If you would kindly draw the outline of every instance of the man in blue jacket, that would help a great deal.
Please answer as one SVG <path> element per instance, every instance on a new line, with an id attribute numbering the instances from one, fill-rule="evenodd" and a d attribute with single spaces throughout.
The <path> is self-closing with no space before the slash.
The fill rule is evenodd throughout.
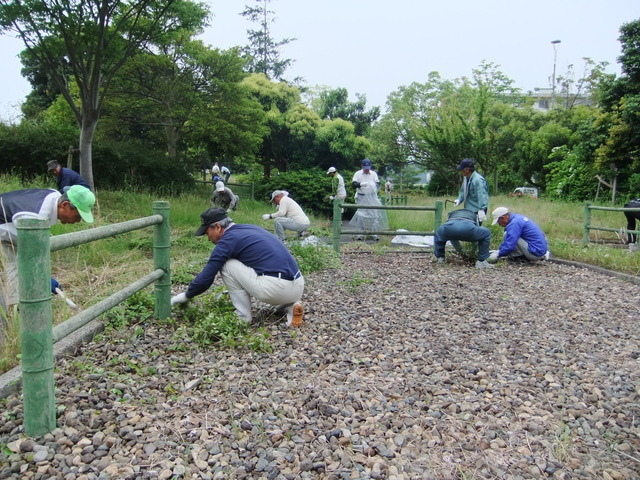
<path id="1" fill-rule="evenodd" d="M 502 243 L 497 251 L 492 251 L 488 261 L 494 262 L 503 257 L 519 257 L 523 256 L 528 260 L 532 262 L 549 259 L 550 255 L 546 238 L 544 234 L 538 226 L 531 220 L 525 216 L 511 212 L 505 207 L 498 207 L 492 212 L 493 220 L 492 225 L 498 224 L 505 229 L 505 235 Z"/>
<path id="2" fill-rule="evenodd" d="M 288 326 L 301 326 L 304 308 L 300 302 L 304 288 L 304 279 L 294 258 L 281 241 L 274 235 L 259 226 L 247 224 L 235 224 L 224 209 L 218 207 L 209 209 L 201 214 L 201 224 L 194 236 L 206 235 L 210 241 L 216 245 L 205 267 L 191 282 L 186 291 L 171 298 L 171 305 L 183 303 L 204 292 L 212 285 L 215 277 L 218 273 L 227 289 L 238 316 L 248 322 L 252 321 L 251 296 L 270 305 L 277 305 L 286 311 Z"/>
<path id="3" fill-rule="evenodd" d="M 473 159 L 467 158 L 461 161 L 457 169 L 463 176 L 463 182 L 459 192 L 459 197 L 453 202 L 456 206 L 464 203 L 464 208 L 477 214 L 480 226 L 485 219 L 489 203 L 488 186 L 485 178 L 476 171 Z"/>
<path id="4" fill-rule="evenodd" d="M 65 193 L 68 188 L 74 185 L 79 185 L 91 190 L 88 184 L 80 174 L 70 169 L 61 166 L 55 159 L 47 163 L 47 168 L 50 173 L 57 177 L 57 182 L 59 193 Z"/>

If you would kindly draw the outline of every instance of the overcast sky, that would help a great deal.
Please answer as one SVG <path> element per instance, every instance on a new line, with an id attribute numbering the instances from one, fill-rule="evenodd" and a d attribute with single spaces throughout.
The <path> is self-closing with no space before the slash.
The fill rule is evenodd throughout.
<path id="1" fill-rule="evenodd" d="M 517 0 L 341 0 L 272 0 L 268 7 L 276 13 L 271 33 L 276 41 L 289 36 L 297 39 L 282 49 L 282 57 L 294 59 L 295 63 L 285 76 L 289 78 L 303 77 L 307 84 L 347 88 L 353 101 L 356 93 L 366 94 L 368 106 L 384 106 L 387 96 L 401 86 L 426 81 L 429 72 L 438 71 L 444 79 L 452 79 L 467 76 L 484 60 L 494 63 L 524 91 L 549 87 L 554 63 L 552 40 L 562 40 L 557 49 L 556 76 L 563 75 L 571 63 L 579 73 L 583 68 L 583 57 L 609 62 L 608 72 L 621 74 L 617 58 L 620 54 L 619 29 L 622 24 L 640 18 L 640 2 L 636 0 L 539 0 L 533 3 Z M 258 29 L 239 14 L 247 4 L 254 5 L 254 0 L 207 0 L 214 16 L 202 39 L 208 45 L 223 49 L 247 43 L 246 29 Z M 3 68 L 0 84 L 0 119 L 16 119 L 18 106 L 30 89 L 20 74 L 21 66 L 16 56 L 23 49 L 21 41 L 3 35 L 0 39 L 0 58 Z"/>

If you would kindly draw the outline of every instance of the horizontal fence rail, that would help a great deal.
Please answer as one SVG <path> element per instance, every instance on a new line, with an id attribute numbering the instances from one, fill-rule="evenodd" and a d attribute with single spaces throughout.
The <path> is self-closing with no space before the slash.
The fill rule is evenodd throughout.
<path id="1" fill-rule="evenodd" d="M 234 183 L 230 182 L 225 184 L 225 186 L 230 188 L 233 192 L 241 198 L 247 198 L 253 200 L 255 197 L 255 185 L 252 183 Z M 214 186 L 216 182 L 199 180 L 193 180 L 197 184 L 201 184 L 210 185 Z"/>
<path id="2" fill-rule="evenodd" d="M 333 216 L 332 233 L 333 247 L 335 252 L 340 254 L 340 237 L 347 234 L 356 235 L 365 233 L 369 235 L 410 235 L 435 236 L 435 230 L 442 224 L 443 203 L 440 201 L 436 201 L 434 206 L 401 206 L 379 205 L 366 205 L 341 203 L 340 199 L 336 198 L 333 202 Z M 404 231 L 400 232 L 387 230 L 377 231 L 344 230 L 342 228 L 342 213 L 343 209 L 351 209 L 355 210 L 360 209 L 385 210 L 424 211 L 433 211 L 435 214 L 433 231 Z"/>
<path id="3" fill-rule="evenodd" d="M 155 282 L 155 317 L 160 319 L 169 317 L 171 292 L 169 206 L 168 202 L 153 202 L 154 215 L 117 224 L 51 237 L 49 221 L 30 218 L 16 220 L 18 236 L 18 272 L 20 307 L 21 360 L 25 432 L 31 436 L 38 436 L 52 431 L 56 426 L 53 344 L 82 327 L 100 315 L 149 285 Z M 50 252 L 91 242 L 154 225 L 153 238 L 154 270 L 150 273 L 110 296 L 53 328 L 51 301 L 51 271 Z"/>
<path id="4" fill-rule="evenodd" d="M 588 244 L 590 240 L 590 236 L 589 234 L 591 230 L 613 232 L 617 233 L 622 231 L 625 234 L 629 233 L 634 234 L 640 234 L 640 230 L 631 230 L 607 227 L 597 226 L 591 226 L 591 211 L 594 210 L 618 212 L 640 212 L 640 208 L 624 208 L 597 206 L 592 205 L 589 203 L 585 203 L 585 215 L 583 233 L 583 243 Z"/>

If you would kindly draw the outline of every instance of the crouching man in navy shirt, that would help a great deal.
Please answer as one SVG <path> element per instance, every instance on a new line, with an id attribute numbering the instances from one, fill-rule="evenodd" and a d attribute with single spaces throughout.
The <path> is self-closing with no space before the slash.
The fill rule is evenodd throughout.
<path id="1" fill-rule="evenodd" d="M 228 216 L 226 210 L 219 208 L 211 208 L 201 214 L 201 224 L 194 236 L 207 235 L 208 239 L 216 245 L 206 265 L 189 285 L 186 291 L 171 298 L 171 304 L 183 303 L 207 290 L 213 283 L 215 277 L 219 272 L 222 281 L 228 289 L 229 295 L 238 316 L 248 322 L 252 321 L 251 304 L 251 296 L 265 303 L 283 307 L 287 314 L 287 326 L 301 326 L 304 309 L 300 302 L 304 289 L 304 279 L 294 258 L 278 238 L 261 227 L 248 224 L 235 224 Z"/>

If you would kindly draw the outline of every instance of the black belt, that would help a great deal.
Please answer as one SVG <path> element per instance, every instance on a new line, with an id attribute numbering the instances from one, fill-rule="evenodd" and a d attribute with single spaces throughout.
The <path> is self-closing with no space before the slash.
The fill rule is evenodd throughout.
<path id="1" fill-rule="evenodd" d="M 264 272 L 258 275 L 263 275 L 282 279 L 290 281 L 292 281 L 300 277 L 302 272 L 298 271 L 294 276 L 290 276 L 290 275 L 278 272 Z"/>

